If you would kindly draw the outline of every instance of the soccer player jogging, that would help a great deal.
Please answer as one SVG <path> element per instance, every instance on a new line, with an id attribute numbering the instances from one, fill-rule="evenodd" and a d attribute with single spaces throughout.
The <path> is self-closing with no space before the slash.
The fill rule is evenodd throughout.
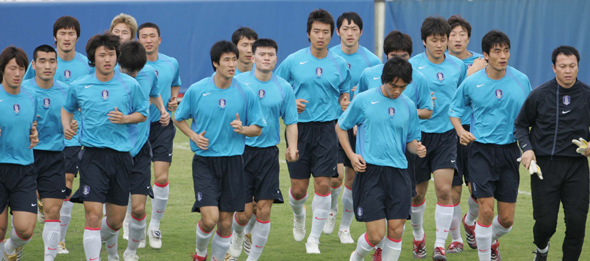
<path id="1" fill-rule="evenodd" d="M 119 36 L 121 44 L 122 44 L 128 41 L 134 40 L 136 35 L 138 26 L 136 20 L 133 16 L 127 14 L 121 13 L 113 18 L 110 27 L 110 32 L 115 35 Z"/>
<path id="2" fill-rule="evenodd" d="M 454 209 L 451 193 L 452 182 L 456 165 L 457 136 L 448 117 L 448 110 L 451 99 L 457 87 L 464 80 L 466 68 L 463 62 L 454 56 L 446 55 L 448 37 L 451 31 L 449 24 L 441 17 L 429 17 L 424 20 L 421 29 L 421 38 L 426 51 L 413 57 L 409 60 L 413 67 L 422 73 L 428 81 L 430 91 L 434 92 L 436 101 L 431 118 L 420 122 L 423 144 L 429 149 L 429 154 L 424 158 L 416 158 L 414 168 L 416 179 L 416 196 L 412 198 L 412 204 L 411 221 L 414 239 L 413 244 L 413 253 L 415 258 L 426 259 L 425 233 L 423 229 L 423 218 L 426 207 L 425 197 L 432 172 L 437 199 L 437 204 L 435 209 L 436 239 L 434 246 L 433 260 L 446 260 L 445 244 L 452 221 Z"/>
<path id="3" fill-rule="evenodd" d="M 514 221 L 514 215 L 519 183 L 519 165 L 516 160 L 521 155 L 514 134 L 514 121 L 531 88 L 528 77 L 514 68 L 507 65 L 510 57 L 510 39 L 502 32 L 493 29 L 482 38 L 482 49 L 484 57 L 488 62 L 488 66 L 467 78 L 457 90 L 453 98 L 448 113 L 463 146 L 472 143 L 469 152 L 469 170 L 473 193 L 478 200 L 479 208 L 479 215 L 476 223 L 475 232 L 476 241 L 480 260 L 501 260 L 498 239 L 510 231 Z M 472 128 L 470 132 L 463 129 L 461 119 L 466 107 L 471 107 L 473 116 Z M 494 198 L 497 202 L 498 215 L 494 217 Z"/>
<path id="4" fill-rule="evenodd" d="M 535 261 L 548 260 L 549 241 L 556 229 L 560 201 L 563 205 L 566 227 L 562 249 L 563 253 L 563 260 L 579 260 L 584 242 L 589 198 L 589 180 L 588 157 L 590 153 L 585 144 L 575 144 L 571 141 L 589 140 L 590 112 L 590 86 L 577 79 L 580 54 L 573 46 L 560 46 L 553 51 L 551 56 L 555 78 L 534 89 L 524 103 L 515 121 L 515 135 L 523 152 L 522 161 L 525 168 L 529 168 L 532 160 L 536 161 L 542 171 L 543 179 L 531 175 L 531 187 L 535 224 L 533 228 L 534 242 L 536 246 Z"/>
<path id="5" fill-rule="evenodd" d="M 297 122 L 298 116 L 293 89 L 285 80 L 272 74 L 277 61 L 277 55 L 278 47 L 275 41 L 270 39 L 259 39 L 253 45 L 255 67 L 253 71 L 240 74 L 234 78 L 251 88 L 259 100 L 262 111 L 267 124 L 259 137 L 247 137 L 245 150 L 243 155 L 245 172 L 246 196 L 247 203 L 243 212 L 236 212 L 232 224 L 232 240 L 230 250 L 231 258 L 237 259 L 241 252 L 245 225 L 251 217 L 253 208 L 253 202 L 249 202 L 253 197 L 256 204 L 256 223 L 251 230 L 253 246 L 248 256 L 248 261 L 258 260 L 266 243 L 270 230 L 270 213 L 273 202 L 283 203 L 283 199 L 279 185 L 279 174 L 280 170 L 277 145 L 280 141 L 280 125 L 279 118 L 282 117 L 286 127 L 286 138 L 290 146 L 287 150 L 285 157 L 287 161 L 292 162 L 298 160 L 297 143 Z"/>
<path id="6" fill-rule="evenodd" d="M 149 241 L 150 247 L 157 249 L 162 248 L 162 235 L 160 229 L 160 222 L 163 217 L 168 200 L 169 194 L 169 185 L 168 181 L 169 169 L 172 161 L 173 141 L 175 135 L 176 129 L 172 123 L 165 126 L 160 122 L 160 111 L 155 105 L 151 103 L 149 119 L 151 123 L 149 141 L 152 146 L 154 173 L 155 177 L 153 191 L 154 197 L 152 201 L 152 209 L 150 223 L 148 229 Z M 159 52 L 159 46 L 161 42 L 160 28 L 155 24 L 151 23 L 144 23 L 138 27 L 138 41 L 145 47 L 147 55 L 147 64 L 155 68 L 161 96 L 164 103 L 169 114 L 177 109 L 178 103 L 177 98 L 181 82 L 178 63 L 176 59 Z"/>
<path id="7" fill-rule="evenodd" d="M 36 171 L 34 165 L 34 154 L 32 149 L 39 141 L 36 126 L 36 93 L 21 87 L 22 80 L 25 73 L 28 60 L 27 56 L 22 49 L 14 47 L 7 47 L 0 54 L 0 110 L 4 114 L 0 118 L 0 169 L 1 186 L 0 193 L 0 207 L 2 211 L 0 215 L 0 249 L 3 253 L 4 260 L 16 260 L 22 256 L 23 247 L 31 240 L 36 223 L 37 208 L 36 189 Z M 13 217 L 12 227 L 9 239 L 4 243 L 8 220 L 8 206 Z"/>
<path id="8" fill-rule="evenodd" d="M 387 230 L 383 253 L 383 260 L 398 260 L 401 252 L 403 228 L 411 208 L 412 187 L 410 175 L 407 171 L 408 164 L 404 155 L 407 150 L 422 157 L 426 156 L 426 149 L 419 141 L 421 133 L 415 104 L 406 96 L 401 94 L 412 79 L 412 67 L 408 61 L 398 56 L 386 62 L 383 69 L 381 87 L 372 89 L 357 95 L 347 110 L 342 114 L 336 126 L 338 137 L 355 170 L 359 172 L 356 176 L 353 185 L 353 195 L 355 215 L 357 220 L 365 223 L 367 231 L 359 237 L 355 251 L 350 255 L 350 260 L 362 260 L 384 237 Z M 352 151 L 346 130 L 353 128 L 357 124 L 357 152 Z"/>
<path id="9" fill-rule="evenodd" d="M 213 230 L 217 225 L 217 231 L 212 241 L 211 260 L 223 260 L 230 246 L 232 221 L 234 211 L 243 211 L 247 200 L 245 190 L 244 165 L 242 156 L 244 152 L 246 137 L 254 137 L 259 135 L 266 124 L 260 108 L 258 99 L 249 87 L 233 79 L 239 52 L 233 42 L 219 41 L 214 44 L 210 51 L 212 65 L 216 73 L 190 86 L 185 95 L 174 117 L 174 123 L 182 132 L 190 138 L 191 149 L 195 153 L 192 166 L 195 196 L 195 201 L 192 211 L 201 213 L 201 219 L 197 222 L 196 235 L 196 251 L 193 260 L 207 260 L 207 247 L 213 234 Z M 190 128 L 186 120 L 193 119 Z"/>
<path id="10" fill-rule="evenodd" d="M 37 188 L 38 194 L 42 201 L 45 220 L 43 231 L 43 236 L 45 260 L 54 260 L 57 253 L 60 236 L 60 210 L 67 195 L 65 176 L 64 135 L 61 123 L 61 109 L 65 101 L 69 86 L 64 83 L 54 79 L 57 66 L 57 51 L 49 45 L 42 45 L 34 49 L 32 66 L 35 70 L 35 78 L 24 81 L 22 87 L 37 95 L 36 108 L 36 118 L 39 137 L 39 144 L 34 148 Z"/>
<path id="11" fill-rule="evenodd" d="M 252 47 L 255 41 L 258 40 L 258 35 L 255 31 L 250 28 L 246 27 L 241 27 L 232 33 L 232 41 L 237 48 L 239 52 L 239 56 L 235 71 L 236 76 L 240 74 L 245 72 L 252 71 L 254 66 L 253 59 L 253 49 Z"/>
<path id="12" fill-rule="evenodd" d="M 299 117 L 298 122 L 298 148 L 300 152 L 300 159 L 296 162 L 287 162 L 291 180 L 291 187 L 289 193 L 289 200 L 294 216 L 293 236 L 296 241 L 302 241 L 306 233 L 305 223 L 306 211 L 304 205 L 307 200 L 307 189 L 309 185 L 309 178 L 313 173 L 315 194 L 312 204 L 313 218 L 311 231 L 306 244 L 306 252 L 310 254 L 319 254 L 319 240 L 327 218 L 329 214 L 331 204 L 330 179 L 337 176 L 337 139 L 334 129 L 336 119 L 350 102 L 350 74 L 346 61 L 327 48 L 334 31 L 334 21 L 330 13 L 322 9 L 311 11 L 307 21 L 307 35 L 312 46 L 300 50 L 288 56 L 281 64 L 276 71 L 276 75 L 281 77 L 288 81 L 294 88 Z"/>
<path id="13" fill-rule="evenodd" d="M 96 68 L 96 73 L 84 76 L 71 85 L 61 115 L 64 132 L 70 130 L 74 112 L 80 109 L 83 126 L 81 130 L 81 142 L 84 148 L 80 161 L 80 171 L 81 175 L 79 188 L 71 198 L 72 202 L 83 202 L 85 210 L 84 249 L 87 260 L 94 260 L 100 257 L 101 247 L 101 239 L 108 242 L 112 237 L 117 236 L 125 215 L 130 185 L 129 179 L 133 165 L 133 160 L 130 152 L 134 147 L 138 133 L 135 124 L 146 120 L 148 115 L 148 104 L 138 83 L 132 77 L 114 70 L 119 52 L 119 37 L 111 34 L 91 36 L 86 46 L 90 64 Z M 103 219 L 103 206 L 106 202 L 106 217 Z M 117 245 L 107 245 L 107 248 L 113 248 Z"/>
<path id="14" fill-rule="evenodd" d="M 361 74 L 364 69 L 375 65 L 382 64 L 379 58 L 366 48 L 358 43 L 363 31 L 363 22 L 360 16 L 354 12 L 346 12 L 339 16 L 336 22 L 337 28 L 337 33 L 340 37 L 340 44 L 329 49 L 346 60 L 351 76 L 351 84 L 352 88 L 350 94 L 352 99 L 352 93 L 357 85 Z M 331 205 L 330 212 L 323 230 L 324 234 L 331 234 L 334 230 L 338 208 L 338 198 L 343 189 L 342 197 L 342 201 L 344 209 L 338 234 L 341 243 L 355 243 L 350 234 L 350 226 L 353 218 L 352 199 L 352 183 L 354 179 L 355 172 L 340 145 L 338 143 L 338 178 L 331 178 Z M 355 138 L 353 130 L 349 130 L 349 136 L 354 151 Z M 342 187 L 342 181 L 344 177 L 345 179 L 344 189 Z"/>

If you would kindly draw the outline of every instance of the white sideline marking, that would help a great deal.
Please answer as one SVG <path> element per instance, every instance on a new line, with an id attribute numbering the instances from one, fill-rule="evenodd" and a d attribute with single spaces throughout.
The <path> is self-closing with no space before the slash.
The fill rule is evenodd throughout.
<path id="1" fill-rule="evenodd" d="M 531 196 L 531 193 L 529 192 L 518 190 L 519 195 L 520 194 L 522 194 L 526 195 Z"/>

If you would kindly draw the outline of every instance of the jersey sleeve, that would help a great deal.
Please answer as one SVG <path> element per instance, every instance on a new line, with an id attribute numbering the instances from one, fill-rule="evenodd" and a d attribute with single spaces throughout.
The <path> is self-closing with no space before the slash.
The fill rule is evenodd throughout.
<path id="1" fill-rule="evenodd" d="M 186 120 L 190 118 L 193 118 L 192 112 L 192 108 L 191 108 L 195 101 L 194 102 L 193 86 L 192 86 L 187 89 L 187 90 L 175 113 L 174 117 L 178 121 Z"/>
<path id="2" fill-rule="evenodd" d="M 354 93 L 354 96 L 367 90 L 368 88 L 368 82 L 367 82 L 369 77 L 368 73 L 369 71 L 367 67 L 366 69 L 364 69 L 360 76 L 359 81 L 357 85 L 357 87 Z"/>
<path id="3" fill-rule="evenodd" d="M 458 82 L 458 85 L 461 85 L 463 81 L 464 81 L 467 76 L 467 68 L 465 64 L 464 63 L 460 63 L 459 65 L 461 69 L 460 78 Z"/>
<path id="4" fill-rule="evenodd" d="M 536 119 L 538 115 L 536 95 L 533 92 L 533 95 L 529 95 L 526 99 L 521 108 L 515 120 L 514 125 L 514 135 L 518 142 L 523 152 L 533 149 L 530 139 L 530 135 L 529 128 L 535 125 Z"/>
<path id="5" fill-rule="evenodd" d="M 418 109 L 422 109 L 433 110 L 433 102 L 431 96 L 431 92 L 428 86 L 428 83 L 422 74 L 422 73 L 418 72 L 420 76 L 415 78 L 414 80 L 414 84 L 416 89 L 418 93 L 417 101 L 417 105 L 416 103 Z"/>
<path id="6" fill-rule="evenodd" d="M 282 78 L 291 84 L 293 84 L 292 79 L 290 64 L 290 57 L 287 57 L 279 66 L 274 73 L 278 76 Z"/>
<path id="7" fill-rule="evenodd" d="M 297 109 L 294 92 L 293 91 L 290 85 L 286 85 L 284 89 L 285 95 L 282 108 L 281 115 L 286 126 L 287 125 L 296 124 L 298 121 L 298 114 Z"/>
<path id="8" fill-rule="evenodd" d="M 71 86 L 69 87 L 65 102 L 63 106 L 64 110 L 65 110 L 70 113 L 74 113 L 75 112 L 79 109 L 79 105 L 78 103 L 76 90 L 75 86 Z"/>
<path id="9" fill-rule="evenodd" d="M 421 131 L 419 123 L 417 111 L 412 109 L 408 111 L 410 111 L 409 125 L 409 129 L 407 133 L 406 139 L 406 143 L 408 143 L 414 140 L 420 141 L 421 139 Z"/>
<path id="10" fill-rule="evenodd" d="M 23 81 L 34 78 L 35 76 L 35 71 L 32 67 L 32 61 L 29 65 L 25 74 L 22 81 Z"/>
<path id="11" fill-rule="evenodd" d="M 349 93 L 352 87 L 352 82 L 350 70 L 348 69 L 346 65 L 342 65 L 342 66 L 345 70 L 345 75 L 342 82 L 341 82 L 339 86 L 339 90 L 340 94 Z"/>
<path id="12" fill-rule="evenodd" d="M 158 81 L 158 77 L 154 75 L 155 76 L 153 79 L 152 84 L 149 95 L 150 97 L 157 98 L 160 96 L 160 89 Z"/>
<path id="13" fill-rule="evenodd" d="M 451 117 L 460 118 L 464 115 L 465 107 L 470 105 L 470 101 L 468 96 L 466 95 L 465 91 L 466 83 L 462 83 L 456 91 L 451 101 L 448 114 Z"/>
<path id="14" fill-rule="evenodd" d="M 143 115 L 147 117 L 148 115 L 149 102 L 146 102 L 145 99 L 147 96 L 143 91 L 137 82 L 132 83 L 132 92 L 129 94 L 131 95 L 133 104 L 132 105 L 133 111 L 128 114 L 130 114 L 136 112 L 138 112 Z"/>
<path id="15" fill-rule="evenodd" d="M 256 98 L 256 96 L 253 91 L 249 88 L 245 88 L 244 90 L 247 96 L 248 109 L 246 117 L 247 121 L 246 123 L 248 126 L 255 125 L 256 125 L 262 128 L 266 127 L 267 124 L 261 109 L 259 99 Z"/>
<path id="16" fill-rule="evenodd" d="M 364 119 L 364 112 L 361 99 L 354 99 L 348 107 L 342 114 L 338 120 L 338 124 L 341 129 L 346 130 L 352 129 L 356 125 L 360 124 Z"/>
<path id="17" fill-rule="evenodd" d="M 175 73 L 171 87 L 176 87 L 181 86 L 181 80 L 179 70 L 179 65 L 177 60 L 174 60 L 174 65 Z"/>

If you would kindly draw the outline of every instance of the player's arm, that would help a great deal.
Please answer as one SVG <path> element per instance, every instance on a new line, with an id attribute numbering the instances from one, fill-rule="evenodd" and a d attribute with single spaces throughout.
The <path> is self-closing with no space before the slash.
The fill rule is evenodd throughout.
<path id="1" fill-rule="evenodd" d="M 296 122 L 295 124 L 291 124 L 286 126 L 286 139 L 289 146 L 287 147 L 286 156 L 287 161 L 292 162 L 297 161 L 299 157 L 298 148 L 298 128 Z"/>
<path id="2" fill-rule="evenodd" d="M 356 154 L 352 149 L 351 145 L 349 140 L 347 131 L 340 127 L 339 123 L 336 123 L 335 129 L 340 143 L 348 158 L 350 159 L 354 169 L 358 172 L 365 172 L 366 168 L 366 163 L 361 155 Z"/>
<path id="3" fill-rule="evenodd" d="M 417 109 L 417 112 L 419 119 L 430 119 L 432 116 L 432 110 L 426 109 Z"/>
<path id="4" fill-rule="evenodd" d="M 254 124 L 253 124 L 249 126 L 244 126 L 242 121 L 240 120 L 239 115 L 240 114 L 236 113 L 236 120 L 232 121 L 230 124 L 236 133 L 249 137 L 253 137 L 258 136 L 260 135 L 262 131 L 261 127 Z"/>
<path id="5" fill-rule="evenodd" d="M 150 102 L 159 110 L 161 115 L 160 119 L 160 123 L 164 126 L 166 126 L 168 125 L 170 120 L 170 116 L 165 107 L 162 99 L 160 94 L 160 96 L 156 97 L 150 97 Z"/>
<path id="6" fill-rule="evenodd" d="M 110 122 L 116 124 L 133 124 L 145 121 L 147 117 L 139 112 L 134 112 L 126 116 L 123 112 L 119 111 L 117 107 L 115 106 L 114 110 L 108 112 L 107 116 Z"/>
<path id="7" fill-rule="evenodd" d="M 484 68 L 488 65 L 487 61 L 482 57 L 477 57 L 473 62 L 472 66 L 467 69 L 467 77 L 480 70 Z"/>
<path id="8" fill-rule="evenodd" d="M 178 106 L 178 102 L 177 98 L 179 93 L 180 86 L 172 86 L 171 89 L 171 97 L 167 104 L 168 108 L 168 110 L 173 111 L 175 111 L 176 110 Z"/>
<path id="9" fill-rule="evenodd" d="M 342 109 L 342 111 L 345 111 L 350 104 L 350 94 L 347 92 L 343 93 L 341 93 L 339 97 L 339 103 Z"/>
<path id="10" fill-rule="evenodd" d="M 523 153 L 521 157 L 521 162 L 527 170 L 532 159 L 536 161 L 536 157 L 530 140 L 530 129 L 535 123 L 538 113 L 535 99 L 535 95 L 529 95 L 522 106 L 520 111 L 515 120 L 514 133 L 515 138 L 516 138 Z"/>
<path id="11" fill-rule="evenodd" d="M 475 141 L 475 137 L 469 132 L 464 129 L 460 119 L 463 115 L 465 108 L 469 103 L 469 97 L 464 93 L 465 87 L 465 82 L 459 86 L 451 101 L 450 107 L 448 113 L 451 122 L 456 131 L 457 134 L 460 139 L 460 143 L 465 146 L 474 141 Z"/>
<path id="12" fill-rule="evenodd" d="M 77 123 L 74 119 L 74 114 L 69 112 L 63 108 L 61 110 L 61 118 L 62 126 L 64 131 L 64 135 L 67 140 L 71 140 L 74 135 L 76 134 L 77 130 Z"/>
<path id="13" fill-rule="evenodd" d="M 406 144 L 406 149 L 411 153 L 417 155 L 421 158 L 424 158 L 426 155 L 427 151 L 425 146 L 421 144 L 422 143 L 414 139 Z"/>

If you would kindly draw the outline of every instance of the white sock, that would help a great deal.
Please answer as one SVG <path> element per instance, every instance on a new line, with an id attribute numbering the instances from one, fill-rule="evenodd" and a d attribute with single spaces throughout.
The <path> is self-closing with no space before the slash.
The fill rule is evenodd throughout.
<path id="1" fill-rule="evenodd" d="M 211 252 L 212 252 L 211 260 L 224 260 L 225 256 L 229 249 L 231 241 L 231 233 L 229 236 L 225 237 L 220 236 L 218 233 L 214 233 L 216 234 L 213 236 Z"/>
<path id="2" fill-rule="evenodd" d="M 375 247 L 375 249 L 379 248 L 383 249 L 386 241 L 387 241 L 387 233 L 382 239 Z M 386 227 L 387 229 L 387 221 L 385 221 Z"/>
<path id="3" fill-rule="evenodd" d="M 479 207 L 478 203 L 474 198 L 470 196 L 468 200 L 468 211 L 466 216 L 465 217 L 465 223 L 470 226 L 476 225 L 475 224 L 475 222 L 478 216 L 479 212 Z"/>
<path id="4" fill-rule="evenodd" d="M 479 258 L 481 261 L 486 260 L 486 261 L 491 259 L 492 232 L 491 224 L 487 226 L 483 226 L 478 222 L 476 222 L 475 232 Z"/>
<path id="5" fill-rule="evenodd" d="M 355 250 L 351 255 L 351 260 L 363 260 L 365 256 L 366 256 L 372 251 L 375 246 L 376 245 L 371 245 L 367 238 L 366 233 L 363 233 L 359 238 L 357 241 L 357 245 Z"/>
<path id="6" fill-rule="evenodd" d="M 321 235 L 327 218 L 329 214 L 331 199 L 330 194 L 324 195 L 320 195 L 316 193 L 312 201 L 312 207 L 313 217 L 311 231 L 309 237 L 315 238 L 319 240 Z"/>
<path id="7" fill-rule="evenodd" d="M 334 213 L 334 214 L 338 212 L 338 199 L 342 190 L 342 185 L 338 186 L 340 187 L 334 188 L 332 187 L 330 188 L 331 192 L 331 205 L 330 210 L 331 214 Z"/>
<path id="8" fill-rule="evenodd" d="M 67 232 L 71 219 L 71 215 L 74 203 L 70 202 L 69 199 L 67 199 L 63 201 L 62 207 L 60 211 L 60 237 L 59 241 L 61 242 L 65 242 L 65 240 Z"/>
<path id="9" fill-rule="evenodd" d="M 125 254 L 135 255 L 140 243 L 141 239 L 144 237 L 146 225 L 146 215 L 141 219 L 137 219 L 131 215 L 129 222 L 129 236 L 128 245 L 125 251 Z"/>
<path id="10" fill-rule="evenodd" d="M 127 207 L 126 214 L 126 215 L 130 215 L 132 211 L 132 202 L 131 195 L 130 193 Z"/>
<path id="11" fill-rule="evenodd" d="M 461 222 L 462 216 L 460 202 L 459 202 L 454 205 L 453 210 L 453 215 L 451 224 L 450 228 L 450 232 L 452 240 L 452 242 L 458 242 L 463 243 L 463 241 L 461 235 Z"/>
<path id="12" fill-rule="evenodd" d="M 449 206 L 441 205 L 438 202 L 435 209 L 436 236 L 436 240 L 434 246 L 435 247 L 442 247 L 444 250 L 446 238 L 447 239 L 452 220 L 454 211 L 453 206 Z"/>
<path id="13" fill-rule="evenodd" d="M 265 222 L 257 221 L 254 227 L 251 232 L 252 236 L 252 245 L 249 256 L 247 261 L 253 261 L 258 260 L 267 242 L 270 231 L 271 225 L 270 226 L 270 220 Z"/>
<path id="14" fill-rule="evenodd" d="M 295 217 L 295 218 L 300 219 L 301 219 L 305 218 L 304 211 L 304 205 L 308 198 L 308 194 L 306 193 L 304 197 L 300 199 L 295 199 L 292 193 L 290 188 L 289 191 L 289 202 Z"/>
<path id="15" fill-rule="evenodd" d="M 90 228 L 86 227 L 84 231 L 83 238 L 83 242 L 85 255 L 87 261 L 96 260 L 100 259 L 101 246 L 102 248 L 101 239 L 101 228 Z"/>
<path id="16" fill-rule="evenodd" d="M 512 227 L 512 226 L 507 228 L 505 227 L 499 222 L 498 217 L 499 216 L 496 216 L 493 221 L 492 226 L 492 242 L 494 242 L 501 237 L 511 231 Z"/>
<path id="17" fill-rule="evenodd" d="M 424 202 L 418 205 L 413 205 L 412 203 L 411 210 L 411 223 L 413 230 L 413 236 L 415 240 L 420 241 L 424 238 L 423 222 L 423 218 L 426 207 L 426 202 L 424 199 Z"/>
<path id="18" fill-rule="evenodd" d="M 59 220 L 45 220 L 45 224 L 43 230 L 42 237 L 44 244 L 44 252 L 46 261 L 50 261 L 54 260 L 57 254 L 57 249 L 59 241 L 60 225 Z"/>
<path id="19" fill-rule="evenodd" d="M 102 223 L 100 232 L 102 241 L 105 241 L 107 248 L 108 255 L 113 258 L 118 256 L 117 249 L 118 251 L 118 239 L 119 231 L 113 229 L 109 226 L 107 222 L 107 218 L 106 217 L 102 219 Z"/>
<path id="20" fill-rule="evenodd" d="M 206 232 L 201 229 L 199 223 L 197 224 L 196 233 L 196 251 L 197 255 L 203 257 L 207 256 L 207 247 L 209 243 L 210 238 L 213 236 L 213 230 L 209 232 Z"/>
<path id="21" fill-rule="evenodd" d="M 350 231 L 350 226 L 352 222 L 354 215 L 352 192 L 352 189 L 347 187 L 348 186 L 344 186 L 344 190 L 342 194 L 342 203 L 344 211 L 342 212 L 341 221 L 339 229 L 342 230 L 346 230 Z"/>
<path id="22" fill-rule="evenodd" d="M 395 261 L 399 259 L 401 253 L 402 245 L 402 240 L 401 238 L 397 240 L 393 239 L 389 237 L 386 237 L 385 241 L 385 245 L 383 249 L 382 255 L 382 259 L 385 260 L 390 260 Z"/>
<path id="23" fill-rule="evenodd" d="M 249 224 L 247 223 L 243 225 L 239 223 L 238 224 L 237 216 L 237 212 L 234 212 L 234 213 L 232 221 L 232 230 L 234 234 L 235 232 L 238 237 L 242 237 L 244 234 L 245 227 Z"/>
<path id="24" fill-rule="evenodd" d="M 256 213 L 252 213 L 252 215 L 250 219 L 249 220 L 248 224 L 246 225 L 244 230 L 245 234 L 251 233 L 252 228 L 253 228 L 256 223 L 257 218 Z"/>
<path id="25" fill-rule="evenodd" d="M 169 183 L 161 184 L 154 182 L 153 191 L 154 197 L 152 200 L 152 212 L 150 221 L 149 225 L 150 229 L 155 230 L 159 230 L 160 222 L 163 217 L 168 200 L 169 196 Z"/>
<path id="26" fill-rule="evenodd" d="M 25 245 L 31 241 L 32 236 L 27 239 L 24 239 L 19 236 L 18 235 L 13 227 L 11 230 L 11 234 L 9 239 L 6 241 L 5 248 L 6 253 L 10 255 L 14 254 L 15 250 L 20 247 Z"/>

